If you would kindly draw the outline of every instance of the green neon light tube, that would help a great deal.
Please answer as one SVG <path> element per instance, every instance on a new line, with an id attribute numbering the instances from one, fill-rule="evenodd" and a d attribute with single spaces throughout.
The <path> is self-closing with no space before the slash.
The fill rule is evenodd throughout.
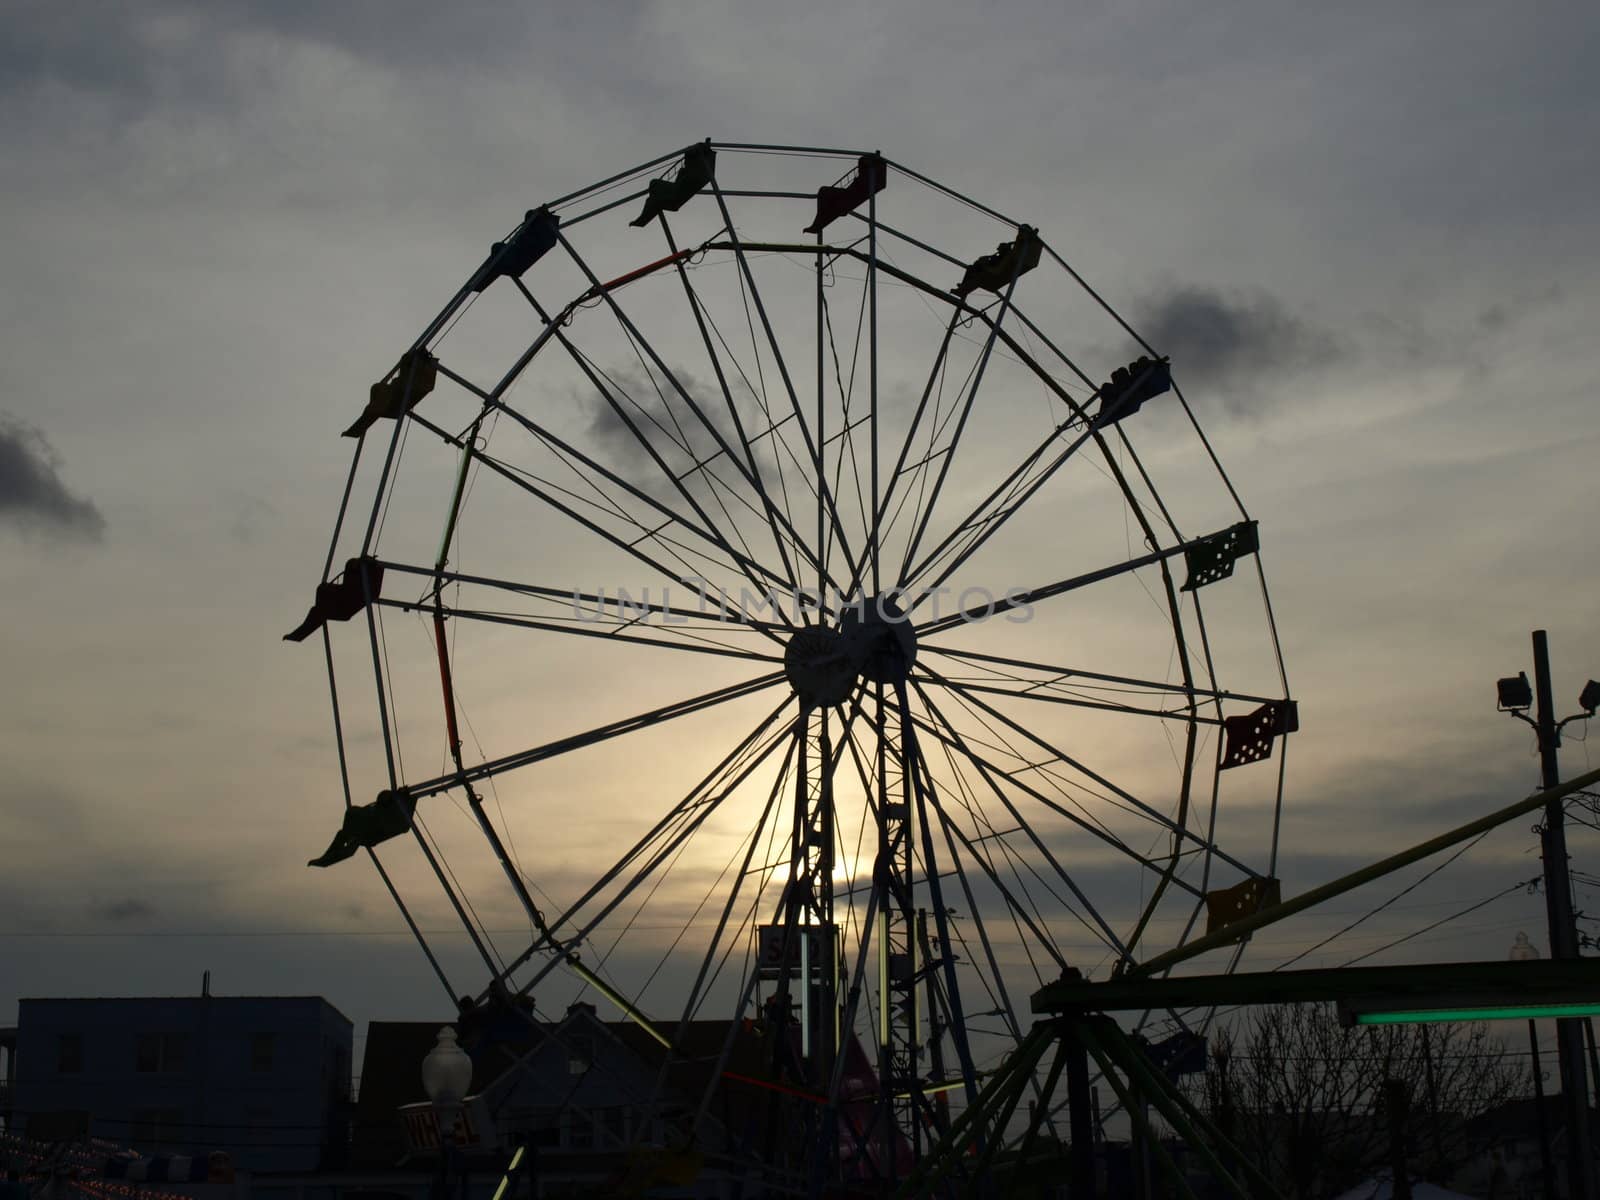
<path id="1" fill-rule="evenodd" d="M 1421 1010 L 1379 1011 L 1355 1014 L 1355 1023 L 1362 1025 L 1378 1025 L 1491 1020 L 1579 1017 L 1600 1015 L 1600 1002 L 1543 1004 L 1481 1008 L 1456 1008 Z"/>

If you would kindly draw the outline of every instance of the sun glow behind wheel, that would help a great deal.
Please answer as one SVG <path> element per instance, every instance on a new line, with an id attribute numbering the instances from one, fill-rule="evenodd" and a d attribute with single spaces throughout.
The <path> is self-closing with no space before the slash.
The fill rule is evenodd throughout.
<path id="1" fill-rule="evenodd" d="M 1101 975 L 1205 932 L 1207 895 L 1274 874 L 1284 747 L 1293 722 L 1249 522 L 1171 380 L 1180 377 L 1081 284 L 1049 239 L 874 155 L 705 144 L 528 213 L 377 388 L 365 416 L 328 568 L 362 559 L 319 599 L 329 658 L 349 800 L 359 807 L 383 791 L 402 823 L 356 825 L 355 841 L 376 846 L 397 900 L 424 929 L 459 921 L 460 937 L 422 939 L 451 995 L 482 992 L 491 977 L 540 999 L 591 985 L 644 1023 L 796 1012 L 765 1024 L 771 1080 L 826 1100 L 828 1116 L 807 1126 L 841 1175 L 889 1174 L 945 1121 L 1028 1026 L 1027 994 L 1069 967 Z M 870 1079 L 873 1094 L 845 1103 L 845 1081 Z"/>

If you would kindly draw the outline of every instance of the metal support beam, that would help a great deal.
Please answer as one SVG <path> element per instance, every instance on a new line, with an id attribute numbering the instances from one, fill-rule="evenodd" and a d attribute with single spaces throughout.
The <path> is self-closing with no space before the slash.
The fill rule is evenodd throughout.
<path id="1" fill-rule="evenodd" d="M 1197 955 L 1244 940 L 1249 934 L 1451 847 L 1600 781 L 1600 768 L 1585 773 L 1431 839 L 1236 922 L 1203 937 L 1138 964 L 1124 974 L 1130 979 L 1156 974 Z"/>

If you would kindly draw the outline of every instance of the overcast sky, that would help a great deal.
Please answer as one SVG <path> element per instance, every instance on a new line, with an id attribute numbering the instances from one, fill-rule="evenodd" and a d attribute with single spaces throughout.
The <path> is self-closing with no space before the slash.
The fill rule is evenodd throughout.
<path id="1" fill-rule="evenodd" d="M 1494 711 L 1494 679 L 1530 667 L 1529 630 L 1549 629 L 1560 713 L 1600 666 L 1594 478 L 1600 447 L 1593 312 L 1597 301 L 1594 10 L 1577 4 L 1115 6 L 1076 12 L 1045 4 L 602 4 L 515 15 L 490 5 L 153 3 L 132 7 L 14 2 L 0 18 L 0 217 L 0 580 L 7 597 L 0 752 L 7 831 L 0 843 L 0 1023 L 22 995 L 188 993 L 210 967 L 220 993 L 324 993 L 355 1020 L 437 1016 L 442 997 L 367 863 L 308 872 L 341 810 L 321 652 L 280 641 L 310 599 L 343 485 L 350 444 L 337 436 L 379 377 L 524 209 L 700 139 L 875 148 L 1036 227 L 1172 364 L 1262 535 L 1263 559 L 1301 730 L 1291 744 L 1278 869 L 1288 895 L 1529 792 L 1539 772 L 1530 730 Z M 1340 962 L 1539 874 L 1534 837 L 1519 820 L 1311 961 Z M 1545 946 L 1541 897 L 1516 892 L 1407 946 L 1425 958 L 1502 957 L 1519 928 Z M 1420 876 L 1420 867 L 1261 937 L 1247 962 L 1272 966 Z M 546 877 L 575 881 L 614 852 L 612 827 L 576 825 Z M 530 667 L 515 705 L 536 723 L 567 704 L 566 685 Z M 1562 750 L 1566 775 L 1600 765 L 1575 723 Z M 1580 870 L 1596 838 L 1572 831 Z"/>

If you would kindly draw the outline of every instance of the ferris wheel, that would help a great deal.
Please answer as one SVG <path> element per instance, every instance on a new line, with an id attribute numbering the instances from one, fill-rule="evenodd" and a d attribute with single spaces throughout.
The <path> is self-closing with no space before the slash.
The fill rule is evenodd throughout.
<path id="1" fill-rule="evenodd" d="M 704 141 L 537 206 L 494 248 L 350 415 L 354 454 L 314 606 L 291 638 L 324 641 L 347 811 L 321 866 L 367 851 L 451 998 L 590 988 L 669 1047 L 692 1020 L 716 1018 L 767 1039 L 770 1081 L 851 1120 L 814 1122 L 842 1173 L 897 1172 L 1026 1033 L 1030 991 L 1070 971 L 1114 975 L 1274 896 L 1286 739 L 1296 726 L 1250 519 L 1176 382 L 1183 368 L 1147 346 L 1041 233 L 877 153 Z M 433 905 L 460 925 L 453 940 L 423 930 Z"/>

